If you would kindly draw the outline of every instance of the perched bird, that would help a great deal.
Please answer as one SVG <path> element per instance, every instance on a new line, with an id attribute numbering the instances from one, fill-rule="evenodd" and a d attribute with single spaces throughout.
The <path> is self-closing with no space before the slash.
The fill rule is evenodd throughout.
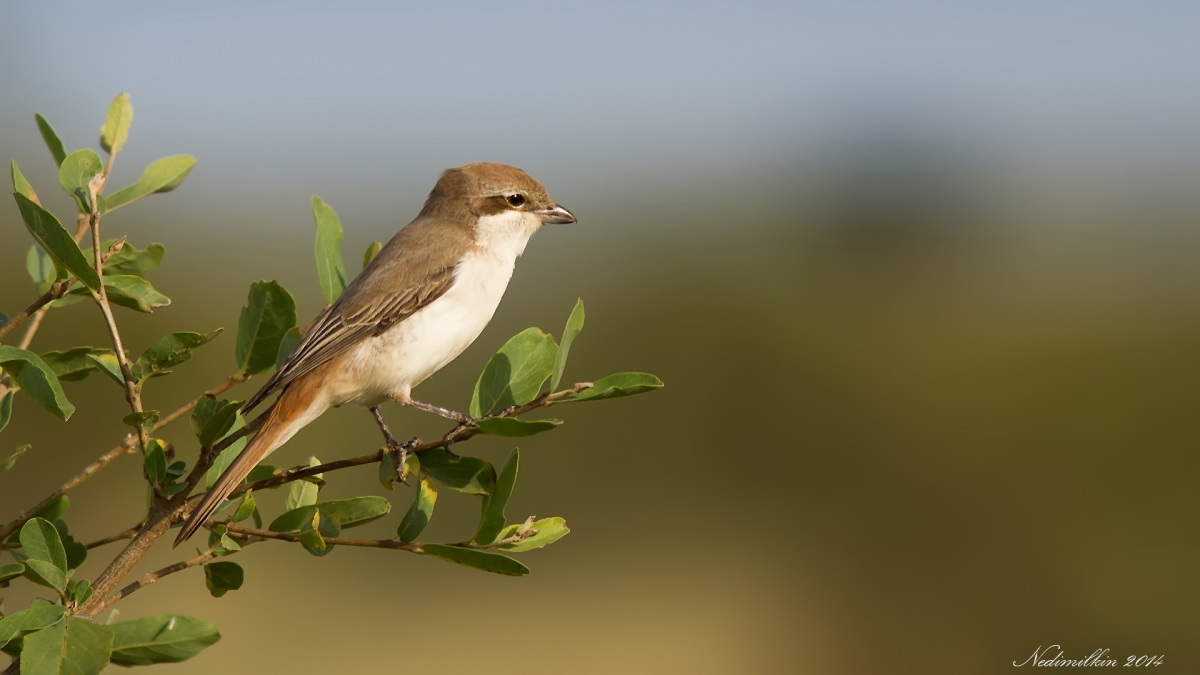
<path id="1" fill-rule="evenodd" d="M 332 305 L 316 318 L 298 345 L 270 380 L 242 408 L 248 411 L 276 392 L 280 393 L 252 440 L 215 483 L 189 517 L 175 541 L 175 546 L 192 536 L 259 462 L 328 409 L 352 402 L 369 408 L 392 448 L 405 451 L 391 436 L 377 408 L 388 399 L 461 422 L 471 421 L 465 414 L 411 399 L 411 389 L 453 360 L 477 338 L 493 316 L 511 278 L 516 258 L 523 252 L 530 237 L 545 224 L 574 223 L 576 218 L 552 199 L 540 182 L 516 167 L 482 161 L 443 172 L 418 216 L 393 237 Z"/>

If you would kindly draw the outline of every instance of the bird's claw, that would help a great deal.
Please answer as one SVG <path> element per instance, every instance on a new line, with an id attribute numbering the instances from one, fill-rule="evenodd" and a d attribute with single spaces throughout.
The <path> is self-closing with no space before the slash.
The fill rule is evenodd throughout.
<path id="1" fill-rule="evenodd" d="M 404 469 L 409 452 L 415 447 L 421 443 L 419 437 L 415 437 L 404 443 L 399 443 L 393 438 L 387 438 L 387 444 L 388 448 L 396 457 L 396 470 L 397 480 L 407 486 L 408 484 L 404 477 Z"/>
<path id="2" fill-rule="evenodd" d="M 452 450 L 451 447 L 455 441 L 455 437 L 459 430 L 466 427 L 460 426 L 443 436 L 442 441 L 442 446 L 444 451 L 453 458 L 457 459 L 460 456 Z"/>

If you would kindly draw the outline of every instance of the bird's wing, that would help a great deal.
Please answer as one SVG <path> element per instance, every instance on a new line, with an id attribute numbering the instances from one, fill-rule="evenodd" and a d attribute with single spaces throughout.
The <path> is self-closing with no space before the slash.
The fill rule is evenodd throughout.
<path id="1" fill-rule="evenodd" d="M 453 283 L 456 266 L 448 264 L 437 268 L 405 287 L 383 293 L 357 293 L 352 291 L 370 286 L 369 277 L 352 289 L 348 288 L 336 302 L 319 315 L 296 348 L 274 375 L 243 407 L 243 411 L 250 410 L 271 394 L 280 390 L 294 380 L 336 357 L 367 338 L 379 335 L 399 323 L 444 294 Z M 359 301 L 359 295 L 375 295 L 374 300 L 367 302 Z"/>

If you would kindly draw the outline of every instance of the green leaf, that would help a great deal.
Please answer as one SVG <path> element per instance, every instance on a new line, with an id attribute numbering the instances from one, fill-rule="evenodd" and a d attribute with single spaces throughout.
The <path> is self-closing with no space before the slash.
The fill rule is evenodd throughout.
<path id="1" fill-rule="evenodd" d="M 306 551 L 315 556 L 320 557 L 332 552 L 334 545 L 327 542 L 325 538 L 331 538 L 339 536 L 341 532 L 341 526 L 337 516 L 328 516 L 317 510 L 310 525 L 302 530 L 299 535 L 299 541 Z"/>
<path id="2" fill-rule="evenodd" d="M 39 292 L 44 293 L 48 290 L 52 282 L 60 278 L 60 271 L 51 258 L 38 244 L 31 246 L 26 255 L 26 270 L 32 280 L 37 284 Z M 65 278 L 65 271 L 61 276 Z"/>
<path id="3" fill-rule="evenodd" d="M 534 533 L 518 542 L 502 545 L 498 549 L 511 552 L 521 552 L 541 548 L 558 540 L 570 532 L 562 517 L 552 517 L 533 522 L 530 527 Z M 502 540 L 512 536 L 526 525 L 516 524 L 507 527 L 500 531 L 494 541 Z"/>
<path id="4" fill-rule="evenodd" d="M 485 544 L 490 543 L 496 539 L 496 535 L 504 528 L 505 520 L 505 508 L 514 488 L 518 473 L 519 457 L 519 449 L 514 449 L 499 473 L 494 491 L 484 498 L 480 523 L 477 531 L 473 538 L 476 543 Z"/>
<path id="5" fill-rule="evenodd" d="M 144 460 L 144 468 L 147 479 L 153 484 L 160 485 L 166 481 L 167 475 L 167 466 L 165 452 L 161 439 L 154 438 L 148 444 Z"/>
<path id="6" fill-rule="evenodd" d="M 103 280 L 108 299 L 113 304 L 118 305 L 144 313 L 152 313 L 155 308 L 166 306 L 172 303 L 170 299 L 156 290 L 147 280 L 138 276 L 130 275 L 106 275 Z M 87 290 L 77 287 L 70 291 L 68 295 L 87 295 Z"/>
<path id="7" fill-rule="evenodd" d="M 41 135 L 55 162 L 56 166 L 61 166 L 66 156 L 65 150 L 62 142 L 53 128 L 45 118 L 39 114 L 35 114 L 35 119 Z"/>
<path id="8" fill-rule="evenodd" d="M 388 514 L 392 506 L 384 497 L 374 496 L 363 496 L 348 499 L 320 502 L 292 509 L 280 515 L 268 527 L 271 531 L 292 533 L 299 532 L 312 523 L 314 513 L 318 511 L 324 516 L 337 519 L 343 529 L 364 524 Z"/>
<path id="9" fill-rule="evenodd" d="M 417 453 L 409 453 L 405 458 L 405 460 L 400 468 L 400 480 L 407 481 L 410 477 L 415 476 L 420 474 L 420 461 Z"/>
<path id="10" fill-rule="evenodd" d="M 478 420 L 477 427 L 478 431 L 485 434 L 506 437 L 520 437 L 529 436 L 551 430 L 562 424 L 561 420 L 553 419 L 530 421 L 515 418 L 495 417 Z"/>
<path id="11" fill-rule="evenodd" d="M 157 192 L 167 192 L 174 189 L 180 185 L 195 165 L 195 158 L 188 155 L 176 155 L 157 160 L 149 165 L 135 183 L 108 196 L 105 201 L 105 212 L 109 213 L 132 202 Z"/>
<path id="12" fill-rule="evenodd" d="M 148 430 L 153 427 L 160 417 L 159 411 L 152 410 L 127 414 L 121 419 L 125 424 L 132 427 L 136 430 Z"/>
<path id="13" fill-rule="evenodd" d="M 437 491 L 436 484 L 427 477 L 422 477 L 418 485 L 418 489 L 413 502 L 400 524 L 397 533 L 400 540 L 406 543 L 413 541 L 420 535 L 430 521 L 437 499 Z"/>
<path id="14" fill-rule="evenodd" d="M 213 396 L 207 395 L 198 399 L 191 415 L 192 429 L 203 447 L 211 447 L 230 431 L 237 419 L 240 403 L 217 399 Z"/>
<path id="15" fill-rule="evenodd" d="M 68 584 L 67 591 L 68 598 L 76 606 L 84 604 L 90 598 L 93 593 L 93 589 L 90 580 L 86 579 L 71 580 Z"/>
<path id="16" fill-rule="evenodd" d="M 327 305 L 332 303 L 346 288 L 346 276 L 342 258 L 343 228 L 333 208 L 318 196 L 313 194 L 311 205 L 317 231 L 316 236 L 315 252 L 319 284 Z"/>
<path id="17" fill-rule="evenodd" d="M 145 313 L 152 313 L 154 309 L 169 305 L 171 300 L 159 292 L 146 280 L 140 277 L 132 275 L 110 275 L 104 277 L 104 284 L 108 298 L 111 303 Z"/>
<path id="18" fill-rule="evenodd" d="M 562 338 L 556 360 L 554 372 L 551 379 L 550 390 L 555 392 L 560 384 L 567 360 L 569 350 L 575 338 L 582 330 L 585 318 L 584 306 L 581 299 L 578 299 L 567 321 Z"/>
<path id="19" fill-rule="evenodd" d="M 160 615 L 109 624 L 113 634 L 111 662 L 125 666 L 151 665 L 158 663 L 178 663 L 193 657 L 205 648 L 217 642 L 221 637 L 216 625 L 206 621 L 183 615 Z M 234 564 L 222 562 L 213 565 Z"/>
<path id="20" fill-rule="evenodd" d="M 280 369 L 302 339 L 302 335 L 298 327 L 292 327 L 285 332 L 281 341 L 276 359 L 275 368 Z"/>
<path id="21" fill-rule="evenodd" d="M 0 367 L 11 374 L 18 385 L 44 408 L 65 421 L 73 414 L 75 408 L 66 397 L 54 372 L 39 356 L 29 351 L 6 345 L 0 345 Z"/>
<path id="22" fill-rule="evenodd" d="M 628 372 L 610 375 L 600 379 L 590 388 L 555 401 L 555 403 L 606 399 L 634 395 L 654 390 L 663 386 L 663 382 L 653 374 L 634 372 Z"/>
<path id="23" fill-rule="evenodd" d="M 221 597 L 228 591 L 241 589 L 244 579 L 244 570 L 236 563 L 225 561 L 218 561 L 204 565 L 206 585 L 212 597 Z"/>
<path id="24" fill-rule="evenodd" d="M 35 515 L 40 518 L 53 522 L 61 518 L 68 510 L 70 506 L 70 501 L 68 495 L 63 495 L 49 504 Z"/>
<path id="25" fill-rule="evenodd" d="M 232 522 L 239 522 L 252 517 L 256 510 L 256 503 L 252 491 L 248 491 L 243 494 L 234 515 L 230 518 Z"/>
<path id="26" fill-rule="evenodd" d="M 175 332 L 161 339 L 142 354 L 131 367 L 133 378 L 140 383 L 151 377 L 164 374 L 166 370 L 190 359 L 192 350 L 204 345 L 218 335 L 223 330 L 219 328 L 207 334 L 191 332 Z"/>
<path id="27" fill-rule="evenodd" d="M 68 154 L 60 165 L 58 175 L 60 184 L 66 193 L 75 199 L 81 213 L 91 213 L 92 209 L 89 187 L 91 180 L 103 172 L 103 162 L 97 153 L 90 149 L 84 148 Z"/>
<path id="28" fill-rule="evenodd" d="M 285 500 L 285 509 L 290 510 L 311 505 L 317 502 L 319 489 L 317 484 L 307 479 L 293 481 L 289 486 L 288 494 Z M 315 457 L 311 457 L 308 463 L 308 467 L 320 466 L 320 461 Z M 312 479 L 321 479 L 320 474 L 312 477 Z"/>
<path id="29" fill-rule="evenodd" d="M 287 497 L 285 499 L 285 508 L 289 511 L 316 504 L 319 490 L 317 485 L 306 480 L 301 479 L 290 483 Z"/>
<path id="30" fill-rule="evenodd" d="M 7 458 L 0 462 L 0 474 L 11 470 L 19 457 L 30 450 L 32 446 L 29 443 L 14 449 Z M 11 399 L 11 392 L 10 396 L 5 398 Z"/>
<path id="31" fill-rule="evenodd" d="M 25 561 L 25 577 L 37 584 L 51 588 L 61 593 L 65 591 L 68 580 L 65 572 L 53 564 L 42 560 L 29 559 Z"/>
<path id="32" fill-rule="evenodd" d="M 441 544 L 427 544 L 422 546 L 421 552 L 442 559 L 484 571 L 513 576 L 522 576 L 529 573 L 529 568 L 513 558 L 500 554 L 481 550 Z"/>
<path id="33" fill-rule="evenodd" d="M 67 350 L 46 352 L 40 356 L 52 370 L 60 381 L 75 381 L 82 380 L 93 371 L 99 368 L 99 364 L 91 356 L 111 355 L 115 364 L 115 354 L 110 350 L 84 346 Z"/>
<path id="34" fill-rule="evenodd" d="M 66 556 L 67 566 L 69 574 L 76 569 L 86 560 L 88 553 L 86 546 L 73 537 L 69 532 L 68 527 L 65 521 L 60 518 L 54 521 L 55 527 L 61 537 Z"/>
<path id="35" fill-rule="evenodd" d="M 0 397 L 0 432 L 6 427 L 11 418 L 13 401 L 15 396 L 15 391 L 10 390 Z M 0 472 L 7 470 L 0 467 Z"/>
<path id="36" fill-rule="evenodd" d="M 26 197 L 32 201 L 37 202 L 38 198 L 36 192 L 20 170 L 15 160 L 11 160 L 11 172 L 13 187 L 13 191 Z"/>
<path id="37" fill-rule="evenodd" d="M 165 248 L 162 244 L 154 243 L 141 250 L 132 244 L 126 243 L 121 249 L 109 257 L 103 267 L 106 275 L 121 275 L 144 276 L 155 269 L 160 265 L 165 254 Z M 101 249 L 106 250 L 112 242 L 103 242 Z"/>
<path id="38" fill-rule="evenodd" d="M 54 309 L 70 306 L 78 303 L 84 300 L 86 296 L 86 293 L 82 293 L 73 295 L 69 294 L 51 302 L 48 306 Z M 73 288 L 78 288 L 77 281 Z"/>
<path id="39" fill-rule="evenodd" d="M 259 464 L 250 471 L 245 479 L 245 483 L 252 483 L 261 480 L 265 480 L 274 477 L 280 471 L 279 467 L 268 464 Z M 270 489 L 276 489 L 280 486 L 276 486 Z"/>
<path id="40" fill-rule="evenodd" d="M 171 479 L 175 479 L 181 477 L 187 473 L 186 462 L 181 460 L 177 460 L 168 465 L 166 470 L 168 475 Z"/>
<path id="41" fill-rule="evenodd" d="M 124 388 L 124 378 L 118 361 L 115 354 L 106 350 L 102 350 L 103 353 L 92 353 L 87 355 L 87 358 L 92 361 L 98 366 L 98 370 L 119 386 Z"/>
<path id="42" fill-rule="evenodd" d="M 526 404 L 537 396 L 543 383 L 553 374 L 558 348 L 552 337 L 537 328 L 528 328 L 507 341 L 495 355 L 489 360 L 476 384 L 470 408 L 471 416 L 477 418 L 501 411 L 510 406 Z"/>
<path id="43" fill-rule="evenodd" d="M 378 480 L 383 487 L 388 490 L 394 490 L 394 485 L 399 477 L 398 470 L 400 468 L 397 464 L 397 457 L 395 453 L 385 450 L 382 455 L 378 467 Z"/>
<path id="44" fill-rule="evenodd" d="M 53 604 L 43 601 L 36 601 L 29 608 L 0 619 L 0 647 L 7 645 L 10 641 L 28 632 L 37 631 L 53 626 L 64 619 L 68 614 L 67 608 L 61 605 Z"/>
<path id="45" fill-rule="evenodd" d="M 63 227 L 54 215 L 27 197 L 18 193 L 13 193 L 27 228 L 34 238 L 56 263 L 76 276 L 84 286 L 92 290 L 98 290 L 100 285 L 99 278 L 74 239 Z"/>
<path id="46" fill-rule="evenodd" d="M 239 321 L 236 346 L 236 360 L 239 370 L 246 375 L 253 375 L 271 368 L 275 363 L 284 334 L 296 324 L 295 303 L 292 297 L 281 285 L 273 281 L 259 281 L 251 285 L 246 306 L 242 309 Z"/>
<path id="47" fill-rule="evenodd" d="M 227 533 L 222 526 L 219 536 L 215 531 L 210 534 L 210 546 L 214 549 L 214 553 L 219 556 L 230 555 L 241 551 L 241 544 Z"/>
<path id="48" fill-rule="evenodd" d="M 243 436 L 221 451 L 210 466 L 205 476 L 205 483 L 206 489 L 211 488 L 223 472 L 236 458 L 247 445 L 247 438 Z M 239 412 L 230 431 L 235 431 L 244 426 L 245 422 Z"/>
<path id="49" fill-rule="evenodd" d="M 20 530 L 20 542 L 25 554 L 31 560 L 47 561 L 65 573 L 67 569 L 66 555 L 58 532 L 51 521 L 40 517 L 35 517 L 26 522 Z"/>
<path id="50" fill-rule="evenodd" d="M 333 546 L 326 543 L 320 530 L 315 528 L 310 528 L 298 535 L 297 540 L 306 551 L 311 554 L 318 557 L 326 555 L 332 551 Z"/>
<path id="51" fill-rule="evenodd" d="M 16 563 L 0 564 L 0 587 L 6 586 L 9 580 L 22 576 L 26 567 L 20 562 Z"/>
<path id="52" fill-rule="evenodd" d="M 106 667 L 112 649 L 113 635 L 110 627 L 82 618 L 70 616 L 50 627 L 25 636 L 20 659 L 20 672 L 24 675 L 96 675 Z"/>
<path id="53" fill-rule="evenodd" d="M 133 116 L 133 111 L 128 93 L 121 93 L 112 100 L 108 109 L 105 123 L 101 130 L 100 144 L 103 149 L 110 154 L 116 154 L 122 149 L 127 139 Z"/>
<path id="54" fill-rule="evenodd" d="M 494 490 L 496 482 L 496 473 L 492 465 L 481 459 L 468 456 L 455 456 L 439 448 L 422 452 L 420 458 L 422 472 L 454 490 L 470 494 L 488 495 Z"/>
<path id="55" fill-rule="evenodd" d="M 383 245 L 378 241 L 373 241 L 367 248 L 364 253 L 362 267 L 363 265 L 364 270 L 381 250 Z"/>

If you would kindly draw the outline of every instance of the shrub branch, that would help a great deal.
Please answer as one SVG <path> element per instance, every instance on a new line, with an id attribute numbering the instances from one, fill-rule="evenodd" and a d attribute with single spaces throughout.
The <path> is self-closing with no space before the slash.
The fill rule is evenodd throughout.
<path id="1" fill-rule="evenodd" d="M 203 564 L 217 556 L 215 549 L 210 549 L 190 559 L 172 564 L 145 575 L 139 580 L 128 585 L 110 596 L 96 606 L 94 613 L 99 613 L 113 604 L 140 589 L 154 583 L 164 577 Z"/>
<path id="2" fill-rule="evenodd" d="M 257 425 L 253 422 L 213 447 L 214 452 L 202 453 L 186 480 L 186 488 L 164 503 L 156 502 L 152 507 L 146 521 L 123 549 L 94 582 L 92 598 L 74 612 L 81 616 L 94 616 L 123 597 L 124 589 L 110 596 L 117 584 L 128 574 L 154 543 L 176 523 L 185 520 L 193 507 L 203 494 L 189 494 L 207 470 L 218 448 L 232 443 L 231 437 L 245 435 Z M 318 466 L 292 469 L 267 479 L 244 485 L 230 494 L 231 498 L 247 491 L 275 487 L 321 473 L 380 462 L 388 451 L 380 450 L 355 457 L 329 462 Z M 564 398 L 592 387 L 592 383 L 585 382 L 557 392 L 543 394 L 528 403 L 503 410 L 487 417 L 517 417 L 538 408 L 550 406 Z M 475 435 L 474 427 L 460 423 L 437 441 L 418 442 L 410 451 L 420 452 L 447 447 Z M 412 545 L 393 540 L 354 540 L 356 539 L 326 538 L 327 543 L 384 548 L 414 550 Z M 293 540 L 292 535 L 225 524 L 229 531 L 270 539 Z M 211 518 L 204 526 L 213 527 L 221 522 Z"/>

